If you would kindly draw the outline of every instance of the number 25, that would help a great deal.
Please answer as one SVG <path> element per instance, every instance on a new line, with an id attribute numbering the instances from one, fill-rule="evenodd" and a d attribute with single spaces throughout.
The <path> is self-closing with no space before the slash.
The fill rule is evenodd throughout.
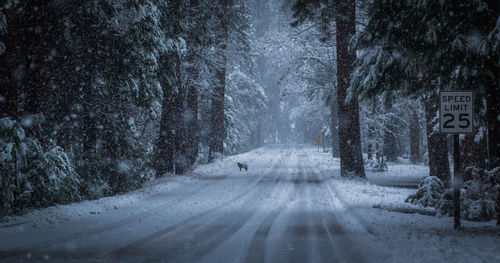
<path id="1" fill-rule="evenodd" d="M 461 128 L 467 128 L 470 126 L 470 122 L 468 118 L 466 118 L 470 115 L 467 113 L 461 113 L 463 114 L 459 114 L 459 120 L 460 122 L 464 122 L 465 120 L 466 124 L 462 124 L 457 125 Z M 448 123 L 453 122 L 454 118 L 454 115 L 450 114 L 444 114 L 444 118 L 449 117 L 450 117 L 449 119 L 445 121 L 443 127 L 446 128 L 453 129 L 456 127 Z"/>

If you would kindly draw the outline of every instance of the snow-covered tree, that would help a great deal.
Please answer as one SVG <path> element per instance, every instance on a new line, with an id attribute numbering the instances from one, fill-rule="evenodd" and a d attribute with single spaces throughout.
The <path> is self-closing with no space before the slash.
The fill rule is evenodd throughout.
<path id="1" fill-rule="evenodd" d="M 499 6 L 496 1 L 471 1 L 467 2 L 439 1 L 381 2 L 377 1 L 370 5 L 368 23 L 365 30 L 353 45 L 364 50 L 358 60 L 352 83 L 354 89 L 363 94 L 369 95 L 383 91 L 396 89 L 410 95 L 417 95 L 426 101 L 429 117 L 434 119 L 435 111 L 436 87 L 442 90 L 471 89 L 475 91 L 477 115 L 486 122 L 489 131 L 490 151 L 494 156 L 489 157 L 494 167 L 498 156 L 498 140 L 498 121 L 491 116 L 498 116 L 496 105 L 499 83 L 497 75 L 498 67 L 497 62 L 499 54 L 498 20 Z M 486 101 L 486 115 L 481 109 Z"/>
<path id="2" fill-rule="evenodd" d="M 476 125 L 486 125 L 488 132 L 488 157 L 490 169 L 499 166 L 500 154 L 499 133 L 500 129 L 498 98 L 500 83 L 497 73 L 500 69 L 498 62 L 500 55 L 500 4 L 496 1 L 435 1 L 375 1 L 371 3 L 368 13 L 369 18 L 365 31 L 353 42 L 353 47 L 362 51 L 352 78 L 353 91 L 369 96 L 389 90 L 396 90 L 405 94 L 421 98 L 425 104 L 429 163 L 431 175 L 437 176 L 446 182 L 450 179 L 449 172 L 448 156 L 445 150 L 446 146 L 445 135 L 437 131 L 437 90 L 471 90 L 475 92 Z"/>
<path id="3" fill-rule="evenodd" d="M 57 203 L 62 204 L 78 200 L 81 198 L 79 189 L 81 181 L 68 154 L 60 147 L 52 144 L 47 147 L 43 147 L 37 139 L 27 136 L 25 131 L 20 123 L 7 117 L 0 118 L 0 216 L 20 212 L 26 208 L 36 208 L 43 207 Z"/>
<path id="4" fill-rule="evenodd" d="M 335 21 L 336 57 L 337 68 L 336 72 L 337 88 L 339 146 L 341 161 L 341 172 L 342 176 L 350 176 L 351 174 L 363 177 L 365 176 L 361 149 L 359 115 L 359 108 L 357 95 L 347 93 L 349 86 L 351 73 L 353 69 L 353 62 L 355 58 L 354 52 L 348 50 L 348 44 L 351 39 L 356 33 L 356 4 L 354 0 L 344 1 L 325 1 L 321 0 L 313 1 L 291 1 L 294 18 L 292 26 L 296 26 L 306 21 L 322 22 L 325 26 L 330 22 Z M 331 33 L 330 28 L 326 26 L 327 38 Z"/>

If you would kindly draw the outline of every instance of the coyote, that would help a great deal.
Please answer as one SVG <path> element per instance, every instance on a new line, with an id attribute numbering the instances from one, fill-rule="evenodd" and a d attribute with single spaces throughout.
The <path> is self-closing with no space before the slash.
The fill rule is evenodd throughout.
<path id="1" fill-rule="evenodd" d="M 243 163 L 237 162 L 237 166 L 238 166 L 241 172 L 242 169 L 246 169 L 244 170 L 248 171 L 248 165 Z"/>

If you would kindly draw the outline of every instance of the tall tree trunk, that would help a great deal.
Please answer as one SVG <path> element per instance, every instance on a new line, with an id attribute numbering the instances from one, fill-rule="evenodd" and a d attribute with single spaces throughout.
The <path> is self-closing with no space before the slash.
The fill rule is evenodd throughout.
<path id="1" fill-rule="evenodd" d="M 185 109 L 184 105 L 185 99 L 185 89 L 182 83 L 182 71 L 181 62 L 179 58 L 176 61 L 176 74 L 175 74 L 177 82 L 177 91 L 174 97 L 173 113 L 174 119 L 172 125 L 174 128 L 173 130 L 175 150 L 174 155 L 174 172 L 177 174 L 182 174 L 188 169 L 190 165 L 187 158 L 187 140 L 185 126 Z"/>
<path id="2" fill-rule="evenodd" d="M 339 144 L 338 123 L 338 104 L 337 100 L 333 100 L 330 106 L 331 126 L 332 146 L 332 156 L 335 158 L 339 158 L 340 156 Z"/>
<path id="3" fill-rule="evenodd" d="M 353 96 L 346 102 L 347 90 L 350 84 L 350 75 L 353 69 L 353 63 L 355 58 L 355 54 L 348 51 L 349 42 L 351 38 L 355 33 L 355 0 L 347 0 L 342 2 L 344 5 L 340 8 L 341 12 L 336 19 L 337 65 L 338 97 L 339 139 L 339 143 L 341 170 L 341 176 L 349 176 L 353 175 L 365 177 L 361 148 L 360 137 L 359 111 L 358 100 L 357 96 Z"/>
<path id="4" fill-rule="evenodd" d="M 479 130 L 478 130 L 477 126 L 473 128 L 473 133 L 465 134 L 465 135 L 461 141 L 460 146 L 460 158 L 461 170 L 466 169 L 464 168 L 475 166 L 475 160 L 474 156 L 476 155 L 475 150 L 475 138 Z"/>
<path id="5" fill-rule="evenodd" d="M 168 172 L 170 173 L 174 171 L 175 138 L 175 130 L 176 126 L 175 121 L 176 114 L 175 113 L 175 109 L 177 96 L 177 92 L 167 78 L 163 76 L 159 78 L 163 90 L 162 109 L 158 139 L 156 145 L 155 168 L 158 176 L 162 176 Z M 160 63 L 161 67 L 159 72 L 173 75 L 173 71 L 178 59 L 177 58 L 177 54 L 172 53 L 172 54 L 162 56 L 160 59 Z"/>
<path id="6" fill-rule="evenodd" d="M 161 176 L 168 172 L 173 172 L 180 173 L 184 171 L 184 167 L 183 152 L 180 150 L 184 147 L 183 142 L 183 136 L 184 120 L 183 116 L 184 108 L 184 95 L 182 86 L 181 71 L 182 67 L 180 54 L 175 51 L 164 54 L 160 57 L 159 70 L 160 74 L 165 74 L 159 76 L 160 84 L 163 90 L 162 111 L 160 122 L 160 128 L 156 147 L 155 166 L 157 175 Z M 178 25 L 181 21 L 182 17 L 181 0 L 174 0 L 168 7 L 168 11 L 171 15 L 172 22 L 176 31 L 175 34 L 180 34 L 182 30 Z"/>
<path id="7" fill-rule="evenodd" d="M 198 117 L 199 106 L 198 101 L 198 89 L 194 84 L 198 77 L 195 66 L 195 57 L 196 53 L 195 48 L 196 42 L 192 38 L 188 43 L 188 56 L 186 57 L 188 65 L 186 69 L 187 75 L 187 80 L 186 84 L 187 86 L 186 111 L 184 115 L 185 129 L 186 139 L 185 137 L 186 151 L 186 157 L 190 166 L 194 164 L 197 158 L 200 138 L 200 129 Z M 199 0 L 192 0 L 190 3 L 189 16 L 195 17 L 199 15 Z"/>
<path id="8" fill-rule="evenodd" d="M 474 140 L 474 166 L 478 168 L 487 168 L 488 164 L 487 162 L 488 156 L 488 149 L 487 140 L 486 129 L 483 127 L 476 127 L 477 129 L 477 133 L 475 133 Z"/>
<path id="9" fill-rule="evenodd" d="M 26 63 L 27 74 L 26 78 L 27 98 L 24 108 L 24 112 L 28 114 L 37 114 L 43 112 L 46 96 L 48 81 L 48 62 L 47 60 L 50 54 L 49 40 L 50 22 L 51 15 L 50 12 L 49 1 L 40 1 L 38 5 L 33 3 L 27 7 L 30 15 L 26 22 L 24 31 L 26 39 L 26 50 L 27 54 Z M 37 25 L 35 28 L 31 25 Z"/>
<path id="10" fill-rule="evenodd" d="M 417 111 L 413 108 L 411 111 L 409 126 L 410 144 L 410 159 L 411 163 L 417 163 L 421 161 L 420 146 L 420 133 L 421 129 L 420 125 L 420 121 L 418 117 Z"/>
<path id="11" fill-rule="evenodd" d="M 488 133 L 488 152 L 489 168 L 493 169 L 500 166 L 500 94 L 500 79 L 497 74 L 491 74 L 486 82 L 487 88 L 487 99 L 486 97 L 487 110 L 486 114 Z M 499 55 L 488 60 L 485 66 L 491 72 L 499 72 L 498 63 L 494 63 L 499 60 Z M 497 218 L 497 225 L 500 225 L 500 185 L 498 185 L 497 208 L 496 206 Z M 495 6 L 497 11 L 500 7 L 500 5 Z M 500 179 L 498 179 L 496 183 L 500 184 Z"/>
<path id="12" fill-rule="evenodd" d="M 500 166 L 500 100 L 500 84 L 498 79 L 491 80 L 487 87 L 487 96 L 486 100 L 487 108 L 486 116 L 487 120 L 488 136 L 488 152 L 489 166 L 491 169 Z"/>
<path id="13" fill-rule="evenodd" d="M 477 168 L 481 168 L 483 169 L 487 167 L 487 164 L 485 160 L 487 160 L 487 145 L 484 130 L 479 126 L 475 126 L 473 129 L 473 133 L 466 134 L 461 141 L 460 148 L 460 156 L 461 170 L 464 171 L 464 181 L 478 178 L 472 178 L 473 174 L 471 169 L 466 169 L 472 167 Z"/>
<path id="14" fill-rule="evenodd" d="M 82 139 L 83 143 L 82 148 L 83 146 L 82 152 L 90 154 L 96 152 L 96 145 L 98 137 L 97 131 L 97 127 L 96 104 L 96 100 L 97 94 L 93 91 L 95 91 L 95 87 L 91 87 L 92 83 L 92 78 L 88 77 L 86 81 L 82 83 L 84 85 L 82 97 L 83 111 L 83 123 L 82 121 L 83 129 L 82 128 L 83 134 Z"/>
<path id="15" fill-rule="evenodd" d="M 160 122 L 160 127 L 158 139 L 156 144 L 157 150 L 156 155 L 156 170 L 157 176 L 163 176 L 165 173 L 173 171 L 174 146 L 173 141 L 173 135 L 171 131 L 172 115 L 168 113 L 172 111 L 172 95 L 164 94 L 162 101 L 162 112 Z"/>
<path id="16" fill-rule="evenodd" d="M 16 5 L 12 5 L 9 9 L 4 9 L 3 11 L 6 17 L 7 27 L 7 32 L 1 39 L 5 46 L 4 53 L 0 54 L 0 97 L 0 117 L 4 117 L 8 116 L 12 119 L 18 119 L 17 103 L 18 97 L 18 92 L 22 86 L 22 78 L 24 74 L 24 64 L 21 58 L 23 55 L 21 48 L 18 42 L 20 38 L 18 35 L 19 29 L 19 23 Z"/>
<path id="17" fill-rule="evenodd" d="M 219 33 L 218 32 L 219 39 L 217 55 L 218 59 L 218 63 L 216 71 L 216 76 L 217 82 L 213 90 L 211 110 L 211 128 L 209 154 L 209 161 L 212 162 L 214 157 L 214 153 L 223 153 L 223 145 L 225 137 L 225 126 L 224 103 L 225 92 L 226 74 L 226 65 L 227 59 L 225 54 L 227 37 L 228 37 L 228 29 L 225 20 L 225 15 L 227 15 L 227 5 L 226 1 L 221 1 L 222 9 L 223 7 L 222 16 L 218 18 L 221 22 L 221 27 Z"/>
<path id="18" fill-rule="evenodd" d="M 397 161 L 397 144 L 396 139 L 397 139 L 395 135 L 397 131 L 396 130 L 396 125 L 394 117 L 392 115 L 393 100 L 391 92 L 386 92 L 384 100 L 384 105 L 386 116 L 384 126 L 384 139 L 383 153 L 385 157 L 386 157 L 388 161 Z"/>
<path id="19" fill-rule="evenodd" d="M 376 112 L 376 99 L 375 97 L 371 103 L 371 109 L 369 113 L 368 112 L 368 117 L 371 121 L 368 125 L 367 139 L 368 143 L 367 150 L 367 159 L 371 161 L 375 156 L 374 151 L 375 153 L 375 149 L 374 144 L 375 144 L 377 139 L 375 133 L 375 128 L 374 119 Z"/>
<path id="20" fill-rule="evenodd" d="M 499 226 L 500 226 L 500 190 L 499 188 L 497 195 L 496 205 L 497 221 L 496 225 Z"/>
<path id="21" fill-rule="evenodd" d="M 213 159 L 213 154 L 218 153 L 223 154 L 223 144 L 225 136 L 225 124 L 224 107 L 225 85 L 225 75 L 226 71 L 225 66 L 217 71 L 216 75 L 218 82 L 215 86 L 212 100 L 211 111 L 211 129 L 210 142 L 209 161 L 211 162 Z M 221 55 L 223 56 L 222 61 L 226 61 L 225 55 Z"/>
<path id="22" fill-rule="evenodd" d="M 256 126 L 253 130 L 251 136 L 251 144 L 254 149 L 262 146 L 262 132 L 263 134 L 262 127 L 262 121 L 259 121 Z"/>
<path id="23" fill-rule="evenodd" d="M 256 140 L 257 142 L 256 147 L 262 147 L 264 143 L 264 139 L 263 134 L 264 133 L 263 129 L 263 125 L 262 121 L 259 121 L 259 124 L 257 125 L 256 136 Z"/>
<path id="24" fill-rule="evenodd" d="M 187 101 L 187 108 L 185 116 L 186 128 L 187 157 L 191 165 L 195 162 L 198 155 L 199 134 L 198 113 L 198 92 L 197 87 L 192 84 L 192 82 L 188 82 Z"/>
<path id="25" fill-rule="evenodd" d="M 446 135 L 434 129 L 437 125 L 438 121 L 437 114 L 437 107 L 433 101 L 429 99 L 429 101 L 425 103 L 426 119 L 427 140 L 428 144 L 428 150 L 429 166 L 430 176 L 435 176 L 442 180 L 448 186 L 451 178 L 446 140 Z"/>

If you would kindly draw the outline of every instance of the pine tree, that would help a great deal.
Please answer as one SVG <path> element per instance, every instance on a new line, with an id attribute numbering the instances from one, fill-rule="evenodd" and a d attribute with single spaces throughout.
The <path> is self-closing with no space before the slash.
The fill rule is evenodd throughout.
<path id="1" fill-rule="evenodd" d="M 163 92 L 162 105 L 162 111 L 160 121 L 160 128 L 156 148 L 156 172 L 159 177 L 168 172 L 182 173 L 186 168 L 183 151 L 184 147 L 184 123 L 183 119 L 184 109 L 185 88 L 182 83 L 182 63 L 185 47 L 185 30 L 182 26 L 184 18 L 182 1 L 173 1 L 170 3 L 163 1 L 158 1 L 158 7 L 161 13 L 159 22 L 161 30 L 167 39 L 167 49 L 160 54 L 158 77 Z"/>
<path id="2" fill-rule="evenodd" d="M 16 1 L 5 1 L 0 6 L 0 39 L 2 52 L 0 52 L 0 84 L 3 88 L 0 94 L 2 98 L 0 102 L 1 108 L 0 116 L 9 116 L 15 119 L 18 118 L 20 108 L 25 110 L 30 113 L 37 113 L 41 111 L 42 100 L 47 81 L 42 82 L 41 77 L 45 78 L 45 59 L 47 55 L 47 38 L 49 29 L 47 22 L 48 2 L 24 1 L 20 2 Z M 29 99 L 24 107 L 19 107 L 20 102 L 19 99 L 20 95 L 25 95 Z"/>
<path id="3" fill-rule="evenodd" d="M 196 65 L 197 61 L 196 59 L 200 54 L 202 47 L 207 44 L 203 34 L 205 28 L 203 18 L 204 18 L 203 5 L 198 0 L 194 0 L 190 2 L 187 16 L 190 17 L 192 26 L 191 26 L 187 40 L 186 68 L 185 71 L 186 79 L 185 83 L 187 91 L 187 102 L 185 116 L 184 115 L 186 138 L 186 157 L 189 165 L 193 165 L 197 159 L 200 140 L 200 128 L 198 115 L 199 113 L 199 88 L 196 82 L 200 79 L 199 69 Z"/>
<path id="4" fill-rule="evenodd" d="M 466 29 L 474 26 L 475 22 L 470 23 L 464 22 L 470 19 L 472 13 L 481 10 L 473 6 L 478 3 L 456 3 L 447 2 L 443 4 L 436 0 L 428 2 L 375 2 L 370 5 L 369 14 L 370 18 L 365 30 L 355 42 L 355 46 L 364 51 L 362 55 L 357 61 L 357 65 L 353 79 L 353 87 L 364 95 L 371 96 L 378 94 L 386 90 L 398 90 L 409 96 L 419 96 L 426 105 L 427 116 L 429 156 L 442 151 L 445 145 L 443 140 L 435 137 L 440 135 L 435 134 L 433 124 L 429 122 L 435 118 L 435 109 L 436 89 L 465 89 L 464 83 L 474 81 L 470 69 L 475 66 L 471 55 L 463 53 L 463 32 L 471 32 Z M 448 179 L 447 157 L 444 152 L 437 155 L 444 160 L 435 162 L 434 158 L 430 158 L 431 174 L 440 174 Z M 488 9 L 484 9 L 480 12 L 489 13 Z M 480 98 L 482 94 L 477 94 L 476 98 Z"/>
<path id="5" fill-rule="evenodd" d="M 217 81 L 213 90 L 211 106 L 211 125 L 209 161 L 212 161 L 214 157 L 214 153 L 222 154 L 224 149 L 223 144 L 226 134 L 224 111 L 224 103 L 226 83 L 226 68 L 227 58 L 225 53 L 227 46 L 228 35 L 229 33 L 227 17 L 229 16 L 229 4 L 227 0 L 222 0 L 218 2 L 220 10 L 217 12 L 216 17 L 218 22 L 219 28 L 215 33 L 217 36 L 217 41 L 216 45 L 217 51 L 217 63 L 215 76 Z"/>
<path id="6" fill-rule="evenodd" d="M 397 130 L 397 124 L 394 115 L 392 111 L 393 103 L 393 95 L 391 92 L 387 92 L 384 97 L 384 109 L 386 114 L 386 118 L 384 122 L 384 127 L 383 152 L 388 161 L 396 161 L 398 156 L 397 151 L 397 136 L 396 138 Z"/>
<path id="7" fill-rule="evenodd" d="M 335 98 L 335 100 L 331 102 L 330 107 L 331 125 L 332 147 L 332 155 L 335 159 L 340 157 L 339 139 L 338 126 L 338 103 Z"/>
<path id="8" fill-rule="evenodd" d="M 419 117 L 417 111 L 417 110 L 412 107 L 409 118 L 409 123 L 408 127 L 409 127 L 410 150 L 410 161 L 415 164 L 420 162 L 421 160 L 420 143 L 420 130 L 421 130 Z"/>
<path id="9" fill-rule="evenodd" d="M 411 2 L 377 2 L 372 3 L 369 11 L 370 17 L 368 25 L 354 45 L 365 51 L 358 61 L 353 83 L 357 90 L 367 94 L 386 89 L 400 89 L 411 95 L 429 93 L 424 96 L 430 100 L 436 95 L 428 92 L 433 88 L 438 87 L 442 90 L 475 89 L 477 116 L 487 122 L 490 166 L 495 168 L 499 150 L 498 121 L 494 116 L 498 116 L 497 101 L 499 83 L 497 75 L 498 67 L 497 61 L 500 53 L 498 35 L 498 16 L 500 5 L 498 1 L 458 2 L 423 1 Z M 417 82 L 426 76 L 431 79 L 426 82 L 434 86 L 422 87 Z M 486 104 L 486 116 L 482 115 L 480 110 L 485 100 Z"/>
<path id="10" fill-rule="evenodd" d="M 150 2 L 142 4 L 132 1 L 115 4 L 105 0 L 84 2 L 70 1 L 53 2 L 52 30 L 57 37 L 50 40 L 49 73 L 51 84 L 47 93 L 47 118 L 50 125 L 46 128 L 50 134 L 57 134 L 56 141 L 66 149 L 72 149 L 77 164 L 75 168 L 85 181 L 84 192 L 92 197 L 124 191 L 137 187 L 144 179 L 148 169 L 145 160 L 146 150 L 137 139 L 138 135 L 136 129 L 137 122 L 150 117 L 152 103 L 158 98 L 159 93 L 152 77 L 156 67 L 156 52 L 162 48 L 157 36 L 151 37 L 159 30 L 145 30 L 150 34 L 144 34 L 143 30 L 154 27 L 153 15 L 144 16 L 152 11 Z M 97 184 L 103 187 L 96 188 Z"/>
<path id="11" fill-rule="evenodd" d="M 438 177 L 439 179 L 447 184 L 450 183 L 451 175 L 449 166 L 448 153 L 446 139 L 446 135 L 436 130 L 437 124 L 438 126 L 436 115 L 437 117 L 438 111 L 437 113 L 438 108 L 435 101 L 431 100 L 425 104 L 426 120 L 426 126 L 428 146 L 429 175 Z"/>
<path id="12" fill-rule="evenodd" d="M 336 27 L 337 77 L 338 127 L 339 147 L 341 163 L 341 176 L 348 176 L 354 175 L 365 177 L 361 148 L 359 118 L 359 108 L 357 95 L 352 94 L 348 95 L 347 91 L 350 85 L 350 76 L 353 69 L 353 63 L 355 58 L 355 54 L 349 51 L 349 42 L 356 32 L 355 0 L 337 1 L 326 1 L 321 0 L 311 1 L 305 1 L 299 0 L 293 2 L 292 7 L 295 20 L 291 26 L 296 26 L 302 23 L 306 20 L 322 20 L 334 19 Z"/>

